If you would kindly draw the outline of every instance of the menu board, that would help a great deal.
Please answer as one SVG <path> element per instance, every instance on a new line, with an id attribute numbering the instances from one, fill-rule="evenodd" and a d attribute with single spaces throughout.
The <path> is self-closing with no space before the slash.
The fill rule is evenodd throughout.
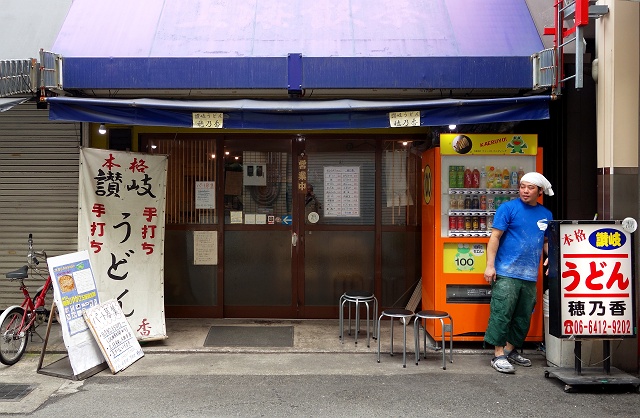
<path id="1" fill-rule="evenodd" d="M 325 217 L 360 217 L 360 168 L 356 166 L 324 166 L 324 201 L 325 205 L 324 214 Z"/>
<path id="2" fill-rule="evenodd" d="M 70 362 L 74 375 L 78 376 L 94 367 L 104 363 L 104 359 L 96 342 L 92 336 L 83 317 L 83 311 L 99 304 L 99 299 L 88 251 L 84 251 L 47 258 L 47 263 L 54 290 L 54 299 L 59 313 L 64 343 L 67 349 Z"/>
<path id="3" fill-rule="evenodd" d="M 121 308 L 116 299 L 111 299 L 106 302 L 83 311 L 83 315 L 107 362 L 113 374 L 124 369 L 136 361 L 144 355 L 131 327 L 124 315 Z"/>

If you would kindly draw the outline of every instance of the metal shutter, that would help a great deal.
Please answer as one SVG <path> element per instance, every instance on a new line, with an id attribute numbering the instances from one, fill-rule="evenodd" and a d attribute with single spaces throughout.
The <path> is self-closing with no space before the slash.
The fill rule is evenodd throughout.
<path id="1" fill-rule="evenodd" d="M 0 113 L 0 311 L 10 305 L 21 304 L 22 296 L 17 284 L 6 279 L 4 274 L 25 264 L 28 234 L 33 233 L 35 250 L 46 250 L 48 257 L 77 251 L 78 183 L 79 159 L 79 147 L 81 143 L 81 123 L 48 121 L 48 110 L 38 110 L 32 101 Z M 29 280 L 31 296 L 43 282 Z"/>

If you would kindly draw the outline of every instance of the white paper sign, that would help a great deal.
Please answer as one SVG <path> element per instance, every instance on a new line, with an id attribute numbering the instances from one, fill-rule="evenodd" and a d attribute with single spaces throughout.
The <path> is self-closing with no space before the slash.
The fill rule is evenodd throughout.
<path id="1" fill-rule="evenodd" d="M 403 127 L 420 127 L 420 111 L 406 111 L 404 112 L 390 112 L 389 117 L 390 127 L 394 128 Z"/>
<path id="2" fill-rule="evenodd" d="M 144 356 L 142 349 L 135 336 L 118 303 L 114 298 L 106 302 L 88 309 L 83 312 L 84 317 L 98 343 L 101 350 L 108 363 L 111 370 L 114 374 L 126 368 L 140 358 Z"/>
<path id="3" fill-rule="evenodd" d="M 64 342 L 66 347 L 73 372 L 76 376 L 96 366 L 102 364 L 105 360 L 83 317 L 83 311 L 99 304 L 99 299 L 87 250 L 74 253 L 48 258 L 47 263 L 54 290 L 54 299 L 58 310 L 62 328 Z"/>
<path id="4" fill-rule="evenodd" d="M 360 217 L 360 168 L 356 166 L 326 166 L 324 169 L 324 202 L 325 204 L 324 217 Z"/>
<path id="5" fill-rule="evenodd" d="M 195 209 L 215 209 L 215 181 L 196 181 L 195 184 Z"/>
<path id="6" fill-rule="evenodd" d="M 218 251 L 217 242 L 217 231 L 194 231 L 193 234 L 194 260 L 194 265 L 217 265 L 217 255 Z"/>

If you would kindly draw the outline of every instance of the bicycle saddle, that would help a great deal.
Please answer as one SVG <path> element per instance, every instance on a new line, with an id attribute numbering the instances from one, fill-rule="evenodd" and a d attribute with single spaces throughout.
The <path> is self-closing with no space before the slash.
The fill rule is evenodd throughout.
<path id="1" fill-rule="evenodd" d="M 14 271 L 13 271 L 6 273 L 6 278 L 11 279 L 24 279 L 28 277 L 28 267 L 29 266 L 25 265 L 24 266 Z"/>

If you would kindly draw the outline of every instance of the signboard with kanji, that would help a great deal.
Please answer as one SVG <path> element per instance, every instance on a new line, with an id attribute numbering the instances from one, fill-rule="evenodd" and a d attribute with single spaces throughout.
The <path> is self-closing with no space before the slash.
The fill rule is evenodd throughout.
<path id="1" fill-rule="evenodd" d="M 78 235 L 79 249 L 88 250 L 100 298 L 104 300 L 116 299 L 138 340 L 154 340 L 166 338 L 164 311 L 164 239 L 167 156 L 84 148 L 80 152 L 81 160 L 79 198 L 79 218 Z"/>
<path id="2" fill-rule="evenodd" d="M 620 222 L 572 221 L 555 221 L 550 223 L 549 252 L 549 294 L 550 334 L 560 338 L 585 338 L 614 339 L 635 336 L 634 261 L 633 234 L 625 230 Z"/>

